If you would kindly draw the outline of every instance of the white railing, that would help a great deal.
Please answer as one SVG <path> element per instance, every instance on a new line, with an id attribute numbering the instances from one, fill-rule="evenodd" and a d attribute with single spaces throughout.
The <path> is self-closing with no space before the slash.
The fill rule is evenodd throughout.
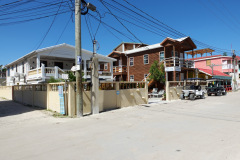
<path id="1" fill-rule="evenodd" d="M 43 65 L 39 68 L 38 68 L 31 70 L 28 72 L 28 76 L 27 79 L 42 79 L 44 82 L 46 78 L 54 77 L 55 79 L 62 78 L 62 74 L 65 72 L 63 70 L 56 66 L 54 67 L 46 67 Z"/>
<path id="2" fill-rule="evenodd" d="M 175 57 L 171 57 L 169 58 L 165 58 L 164 65 L 165 63 L 165 67 L 181 67 L 192 68 L 194 63 L 193 61 L 187 61 L 183 58 Z"/>

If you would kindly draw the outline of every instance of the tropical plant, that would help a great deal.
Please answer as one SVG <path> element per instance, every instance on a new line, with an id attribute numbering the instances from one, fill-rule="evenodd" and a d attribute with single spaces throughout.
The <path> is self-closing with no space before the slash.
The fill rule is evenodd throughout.
<path id="1" fill-rule="evenodd" d="M 165 72 L 164 65 L 163 63 L 159 64 L 158 61 L 154 61 L 154 62 L 151 66 L 151 67 L 149 71 L 151 75 L 149 77 L 150 79 L 155 81 L 157 82 L 164 83 L 165 81 Z"/>

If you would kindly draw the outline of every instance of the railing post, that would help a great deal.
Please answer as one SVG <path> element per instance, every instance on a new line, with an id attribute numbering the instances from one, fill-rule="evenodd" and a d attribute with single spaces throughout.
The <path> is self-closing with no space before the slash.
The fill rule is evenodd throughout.
<path id="1" fill-rule="evenodd" d="M 55 73 L 54 71 L 55 75 L 54 78 L 57 79 L 58 77 L 58 66 L 56 66 L 54 67 L 55 71 Z"/>
<path id="2" fill-rule="evenodd" d="M 175 57 L 173 57 L 174 61 L 174 68 L 176 66 L 175 61 Z"/>

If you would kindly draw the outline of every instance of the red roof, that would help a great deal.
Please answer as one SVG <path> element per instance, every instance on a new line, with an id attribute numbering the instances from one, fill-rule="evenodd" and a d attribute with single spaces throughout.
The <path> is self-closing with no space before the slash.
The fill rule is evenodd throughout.
<path id="1" fill-rule="evenodd" d="M 204 59 L 218 57 L 227 57 L 232 58 L 232 56 L 228 56 L 218 55 L 212 55 L 214 56 L 209 56 L 201 57 L 186 59 L 189 60 L 195 60 Z M 236 56 L 237 59 L 240 60 L 240 56 Z"/>
<path id="2" fill-rule="evenodd" d="M 212 74 L 212 70 L 210 69 L 205 69 L 199 68 L 198 67 L 199 71 L 201 71 L 208 74 L 212 76 L 225 76 L 230 77 L 232 77 L 222 72 L 215 70 L 213 70 L 213 75 Z"/>

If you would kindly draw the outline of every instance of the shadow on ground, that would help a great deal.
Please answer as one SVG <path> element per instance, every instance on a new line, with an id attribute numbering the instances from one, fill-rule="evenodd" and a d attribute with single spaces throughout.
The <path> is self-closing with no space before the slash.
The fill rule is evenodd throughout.
<path id="1" fill-rule="evenodd" d="M 37 110 L 43 110 L 42 108 L 26 106 L 23 105 L 15 102 L 14 101 L 6 100 L 1 100 L 0 98 L 0 118 L 3 117 L 11 116 L 16 115 L 22 114 L 24 113 L 31 112 Z"/>

